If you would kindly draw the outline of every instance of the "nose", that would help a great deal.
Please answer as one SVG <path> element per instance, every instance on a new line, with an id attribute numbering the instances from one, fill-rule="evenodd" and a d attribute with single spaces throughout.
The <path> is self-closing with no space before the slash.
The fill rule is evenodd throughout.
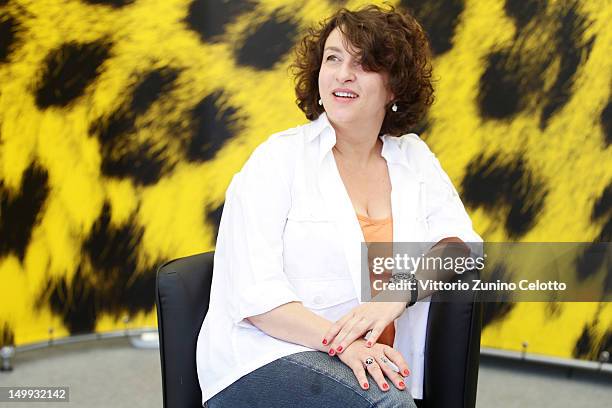
<path id="1" fill-rule="evenodd" d="M 350 81 L 354 81 L 355 77 L 354 68 L 350 59 L 346 59 L 338 68 L 336 74 L 336 78 L 338 82 L 343 83 Z"/>

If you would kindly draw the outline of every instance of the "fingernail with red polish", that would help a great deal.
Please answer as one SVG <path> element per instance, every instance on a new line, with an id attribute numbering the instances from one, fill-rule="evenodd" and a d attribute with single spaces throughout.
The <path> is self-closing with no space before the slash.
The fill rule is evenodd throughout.
<path id="1" fill-rule="evenodd" d="M 364 389 L 368 389 L 369 388 L 369 384 L 368 383 L 364 383 L 363 386 Z"/>
<path id="2" fill-rule="evenodd" d="M 367 344 L 368 347 L 371 347 L 372 346 L 372 342 L 370 341 L 368 341 Z"/>
<path id="3" fill-rule="evenodd" d="M 384 383 L 382 386 L 382 388 L 386 390 L 387 388 L 388 390 L 388 386 L 389 387 L 387 383 Z"/>
<path id="4" fill-rule="evenodd" d="M 409 375 L 410 373 L 411 372 L 407 369 L 404 369 L 403 374 L 405 375 Z"/>
<path id="5" fill-rule="evenodd" d="M 322 344 L 325 345 L 327 344 L 327 339 L 324 338 L 322 341 Z"/>
<path id="6" fill-rule="evenodd" d="M 399 386 L 403 388 L 404 386 L 405 388 L 405 383 L 402 381 L 400 381 L 399 384 Z"/>
<path id="7" fill-rule="evenodd" d="M 333 356 L 335 354 L 335 350 L 333 349 L 334 348 L 330 349 L 328 353 L 329 353 L 330 356 Z"/>
<path id="8" fill-rule="evenodd" d="M 343 349 L 343 347 L 341 346 L 339 346 L 336 351 L 339 352 L 341 352 Z"/>

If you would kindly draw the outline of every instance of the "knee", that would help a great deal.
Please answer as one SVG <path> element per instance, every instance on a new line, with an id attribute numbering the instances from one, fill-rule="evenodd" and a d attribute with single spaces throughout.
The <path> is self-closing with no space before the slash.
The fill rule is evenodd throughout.
<path id="1" fill-rule="evenodd" d="M 376 404 L 377 407 L 392 408 L 417 408 L 415 403 L 413 399 L 408 391 L 401 391 L 396 389 L 392 389 L 385 393 L 381 404 Z"/>

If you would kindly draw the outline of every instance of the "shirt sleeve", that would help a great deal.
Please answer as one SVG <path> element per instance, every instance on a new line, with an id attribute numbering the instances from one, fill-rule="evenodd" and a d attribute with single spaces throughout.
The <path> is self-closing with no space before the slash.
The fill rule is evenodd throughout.
<path id="1" fill-rule="evenodd" d="M 262 146 L 256 150 L 240 172 L 233 179 L 227 191 L 216 246 L 214 274 L 224 274 L 227 289 L 230 314 L 233 322 L 240 325 L 251 324 L 242 320 L 248 317 L 264 313 L 289 302 L 300 300 L 284 272 L 283 263 L 283 232 L 291 202 L 290 188 L 286 176 L 287 170 L 277 163 L 283 161 L 273 155 L 270 148 Z"/>
<path id="2" fill-rule="evenodd" d="M 444 238 L 457 237 L 467 244 L 471 251 L 470 257 L 480 257 L 483 253 L 482 239 L 474 230 L 470 219 L 458 194 L 449 177 L 442 168 L 439 161 L 432 152 L 428 150 L 428 159 L 424 167 L 425 192 L 424 196 L 426 221 L 428 228 L 428 241 L 435 245 Z"/>

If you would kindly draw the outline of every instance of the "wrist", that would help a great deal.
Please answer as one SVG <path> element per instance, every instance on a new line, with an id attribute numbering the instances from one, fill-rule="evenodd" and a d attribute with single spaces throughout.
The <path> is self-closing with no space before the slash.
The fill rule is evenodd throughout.
<path id="1" fill-rule="evenodd" d="M 392 302 L 394 303 L 394 307 L 393 320 L 399 318 L 406 309 L 410 300 L 401 300 L 403 301 Z"/>

